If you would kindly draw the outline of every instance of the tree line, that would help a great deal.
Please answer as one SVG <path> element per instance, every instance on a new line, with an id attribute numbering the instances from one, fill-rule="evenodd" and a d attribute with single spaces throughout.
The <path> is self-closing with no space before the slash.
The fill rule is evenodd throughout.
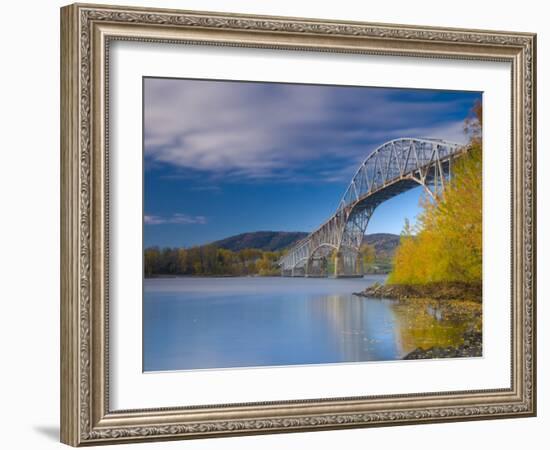
<path id="1" fill-rule="evenodd" d="M 453 168 L 453 178 L 437 201 L 424 200 L 415 228 L 406 221 L 394 259 L 393 269 L 387 282 L 391 284 L 423 284 L 445 282 L 461 282 L 481 285 L 482 275 L 482 144 L 481 140 L 482 114 L 481 102 L 477 102 L 465 123 L 465 130 L 470 136 L 471 148 L 467 154 L 455 161 Z"/>
<path id="2" fill-rule="evenodd" d="M 275 276 L 281 274 L 277 262 L 283 255 L 285 251 L 266 251 L 250 248 L 234 251 L 218 247 L 214 245 L 205 245 L 186 248 L 168 248 L 150 247 L 144 250 L 144 277 L 153 277 L 161 275 L 216 276 Z M 374 246 L 364 243 L 361 248 L 360 256 L 363 269 L 367 273 L 379 264 Z M 328 258 L 329 271 L 333 271 L 335 253 Z"/>
<path id="3" fill-rule="evenodd" d="M 257 249 L 245 249 L 234 251 L 218 247 L 214 245 L 206 245 L 187 248 L 169 248 L 149 247 L 144 250 L 144 276 L 151 277 L 162 275 L 184 275 L 207 276 L 248 276 L 253 275 L 268 276 L 280 274 L 276 263 L 284 253 L 280 251 L 264 251 Z"/>

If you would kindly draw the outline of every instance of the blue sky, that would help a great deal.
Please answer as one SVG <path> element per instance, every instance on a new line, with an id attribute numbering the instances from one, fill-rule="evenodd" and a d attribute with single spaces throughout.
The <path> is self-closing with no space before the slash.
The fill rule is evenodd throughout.
<path id="1" fill-rule="evenodd" d="M 469 92 L 223 81 L 144 78 L 144 245 L 185 247 L 203 244 L 239 233 L 264 230 L 285 231 L 311 231 L 332 215 L 358 166 L 378 146 L 391 139 L 403 137 L 433 137 L 464 143 L 463 121 L 476 100 L 481 99 L 481 93 Z M 422 190 L 418 187 L 380 205 L 372 218 L 366 233 L 384 232 L 399 233 L 406 217 L 414 223 Z"/>

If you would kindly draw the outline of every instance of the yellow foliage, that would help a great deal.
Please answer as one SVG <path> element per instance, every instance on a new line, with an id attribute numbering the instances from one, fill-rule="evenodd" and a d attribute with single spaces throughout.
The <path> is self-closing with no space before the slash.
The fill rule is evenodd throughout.
<path id="1" fill-rule="evenodd" d="M 471 148 L 467 154 L 456 160 L 453 169 L 453 179 L 446 187 L 442 196 L 435 203 L 424 199 L 415 234 L 407 226 L 402 234 L 401 241 L 394 258 L 394 268 L 388 279 L 388 283 L 401 284 L 423 284 L 435 282 L 481 282 L 482 272 L 482 147 L 479 139 L 472 139 Z"/>

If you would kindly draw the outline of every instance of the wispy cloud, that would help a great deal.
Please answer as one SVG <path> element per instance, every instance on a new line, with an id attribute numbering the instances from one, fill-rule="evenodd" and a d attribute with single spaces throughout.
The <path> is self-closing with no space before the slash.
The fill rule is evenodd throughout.
<path id="1" fill-rule="evenodd" d="M 206 224 L 207 222 L 206 217 L 202 216 L 191 216 L 184 214 L 176 213 L 170 216 L 148 215 L 144 215 L 144 223 L 147 225 L 177 224 Z"/>
<path id="2" fill-rule="evenodd" d="M 219 82 L 193 80 L 147 79 L 145 85 L 145 149 L 146 163 L 150 165 L 169 165 L 176 170 L 185 169 L 207 172 L 208 176 L 221 179 L 269 179 L 286 180 L 307 179 L 312 168 L 320 165 L 323 170 L 338 172 L 337 178 L 348 175 L 344 169 L 352 161 L 361 161 L 377 146 L 390 139 L 401 137 L 436 137 L 463 142 L 462 117 L 456 117 L 456 110 L 464 110 L 465 99 L 450 95 L 442 99 L 430 93 L 402 96 L 399 91 L 386 89 L 370 89 L 282 84 Z M 324 181 L 334 181 L 335 176 L 328 176 Z"/>

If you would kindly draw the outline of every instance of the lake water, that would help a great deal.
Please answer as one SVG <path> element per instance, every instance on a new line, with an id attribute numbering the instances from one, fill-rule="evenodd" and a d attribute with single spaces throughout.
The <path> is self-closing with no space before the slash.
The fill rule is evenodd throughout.
<path id="1" fill-rule="evenodd" d="M 144 284 L 143 335 L 143 366 L 145 371 L 177 370 L 375 361 L 400 359 L 417 347 L 427 348 L 434 345 L 458 345 L 465 329 L 470 325 L 467 320 L 445 319 L 434 302 L 404 302 L 359 297 L 351 295 L 376 282 L 384 282 L 385 276 L 373 275 L 358 279 L 294 278 L 264 277 L 214 278 L 191 277 L 146 279 Z"/>

